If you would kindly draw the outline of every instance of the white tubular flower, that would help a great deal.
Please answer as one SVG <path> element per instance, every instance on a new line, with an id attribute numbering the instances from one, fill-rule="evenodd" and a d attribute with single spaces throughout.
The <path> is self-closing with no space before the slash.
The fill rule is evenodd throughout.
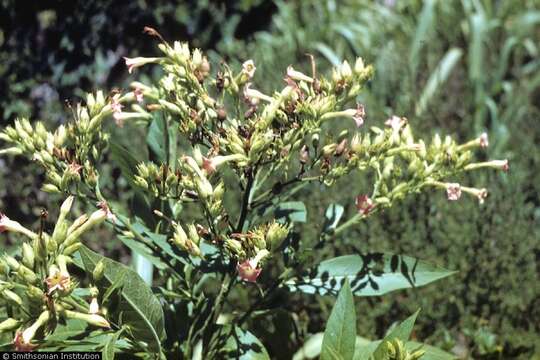
<path id="1" fill-rule="evenodd" d="M 256 70 L 256 68 L 253 60 L 251 59 L 246 61 L 242 64 L 242 74 L 244 74 L 248 79 L 252 79 Z"/>
<path id="2" fill-rule="evenodd" d="M 309 83 L 313 83 L 314 79 L 306 75 L 301 72 L 294 70 L 294 69 L 290 64 L 287 69 L 287 77 L 288 77 L 293 80 L 298 81 L 304 81 Z"/>
<path id="3" fill-rule="evenodd" d="M 251 83 L 247 83 L 244 88 L 244 93 L 243 91 L 244 96 L 251 104 L 255 105 L 261 100 L 269 102 L 273 102 L 273 98 L 260 92 L 260 91 L 254 89 L 250 89 Z"/>
<path id="4" fill-rule="evenodd" d="M 156 63 L 161 60 L 161 58 L 155 57 L 145 58 L 147 57 L 138 57 L 132 58 L 124 57 L 125 63 L 128 68 L 128 73 L 132 73 L 135 68 L 140 67 L 146 64 L 151 63 Z"/>

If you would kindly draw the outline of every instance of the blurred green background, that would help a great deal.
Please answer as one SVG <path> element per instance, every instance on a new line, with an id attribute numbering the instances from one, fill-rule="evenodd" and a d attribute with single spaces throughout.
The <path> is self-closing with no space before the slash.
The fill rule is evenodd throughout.
<path id="1" fill-rule="evenodd" d="M 168 40 L 182 40 L 205 50 L 214 62 L 224 59 L 236 65 L 251 57 L 258 66 L 254 84 L 263 91 L 282 87 L 285 68 L 290 64 L 309 72 L 307 53 L 315 55 L 319 72 L 325 72 L 340 61 L 361 56 L 376 67 L 375 75 L 360 100 L 367 108 L 366 126 L 379 125 L 391 114 L 407 117 L 419 135 L 430 137 L 433 133 L 450 134 L 462 141 L 474 138 L 486 130 L 490 139 L 490 148 L 478 157 L 510 159 L 510 173 L 483 172 L 459 179 L 460 183 L 490 188 L 490 196 L 482 206 L 467 198 L 449 204 L 440 192 L 416 196 L 353 229 L 331 245 L 328 256 L 360 251 L 390 251 L 414 255 L 460 271 L 452 278 L 422 289 L 392 294 L 381 298 L 357 299 L 360 335 L 380 338 L 393 321 L 423 308 L 415 336 L 469 358 L 529 358 L 540 351 L 540 156 L 540 0 L 403 0 L 279 1 L 257 0 L 231 1 L 33 1 L 0 0 L 0 117 L 3 127 L 22 115 L 55 126 L 69 119 L 68 103 L 79 101 L 86 90 L 125 88 L 131 79 L 121 57 L 157 55 L 155 43 L 142 33 L 143 26 L 153 26 Z M 27 224 L 36 223 L 40 209 L 51 204 L 51 198 L 39 190 L 42 180 L 36 167 L 19 159 L 5 158 L 0 159 L 0 208 L 11 217 Z M 330 203 L 342 203 L 348 216 L 354 213 L 353 194 L 361 193 L 368 186 L 361 177 L 349 179 L 332 188 L 314 186 L 297 196 L 308 200 L 308 221 L 318 221 Z M 322 331 L 331 299 L 319 298 L 309 319 L 309 332 Z M 129 253 L 113 242 L 104 246 L 116 257 L 127 257 Z M 303 233 L 307 238 L 316 236 L 317 229 L 306 227 Z M 155 76 L 149 68 L 137 72 L 136 76 Z"/>

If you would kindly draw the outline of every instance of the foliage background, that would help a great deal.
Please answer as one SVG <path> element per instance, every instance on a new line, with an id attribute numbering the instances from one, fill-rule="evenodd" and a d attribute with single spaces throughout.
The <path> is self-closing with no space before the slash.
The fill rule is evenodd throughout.
<path id="1" fill-rule="evenodd" d="M 155 27 L 167 39 L 181 39 L 210 52 L 212 61 L 226 60 L 238 63 L 253 57 L 258 68 L 254 83 L 264 90 L 279 85 L 287 65 L 301 62 L 309 72 L 308 52 L 316 56 L 319 71 L 326 71 L 336 61 L 361 56 L 376 67 L 376 75 L 361 100 L 367 107 L 367 126 L 381 123 L 391 114 L 404 115 L 424 134 L 452 134 L 463 140 L 476 137 L 482 130 L 490 134 L 489 158 L 510 158 L 510 174 L 482 173 L 459 181 L 465 184 L 485 184 L 492 193 L 483 206 L 467 198 L 451 204 L 438 193 L 419 195 L 355 228 L 334 243 L 328 256 L 366 250 L 401 252 L 432 260 L 460 272 L 451 278 L 423 289 L 356 301 L 360 335 L 373 338 L 380 337 L 396 318 L 402 318 L 421 307 L 416 336 L 466 356 L 493 358 L 530 357 L 539 346 L 540 322 L 540 201 L 539 160 L 536 147 L 540 144 L 540 0 L 481 1 L 393 0 L 298 1 L 278 2 L 264 0 L 167 2 L 162 0 L 125 2 L 105 1 L 44 1 L 36 2 L 1 0 L 0 5 L 0 117 L 5 126 L 21 115 L 55 125 L 66 121 L 70 113 L 65 101 L 76 102 L 84 92 L 99 88 L 125 87 L 130 79 L 121 56 L 156 55 L 155 44 L 142 34 L 143 25 Z M 41 181 L 32 165 L 3 157 L 0 164 L 0 205 L 4 212 L 26 224 L 35 223 L 40 210 L 52 202 L 39 189 Z M 333 187 L 313 186 L 296 196 L 308 200 L 308 222 L 320 219 L 329 203 L 337 202 L 345 206 L 347 216 L 354 212 L 353 197 L 365 188 L 365 180 L 360 178 Z M 302 316 L 309 314 L 308 332 L 322 331 L 333 300 L 319 297 Z M 113 256 L 129 262 L 129 253 L 113 239 L 103 246 Z M 132 142 L 131 128 L 117 133 Z M 308 239 L 316 235 L 308 225 L 302 234 Z M 264 340 L 271 337 L 262 325 L 258 335 Z M 111 168 L 111 181 L 118 179 L 117 169 Z M 154 76 L 148 67 L 146 76 Z"/>

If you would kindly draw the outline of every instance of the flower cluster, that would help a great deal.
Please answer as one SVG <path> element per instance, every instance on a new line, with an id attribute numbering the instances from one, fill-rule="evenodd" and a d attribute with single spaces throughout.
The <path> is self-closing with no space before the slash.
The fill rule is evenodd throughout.
<path id="1" fill-rule="evenodd" d="M 62 204 L 57 222 L 52 233 L 49 234 L 42 230 L 36 233 L 4 215 L 0 216 L 0 232 L 8 232 L 21 234 L 29 240 L 22 243 L 20 256 L 15 257 L 5 254 L 0 258 L 0 296 L 8 305 L 11 316 L 0 323 L 0 332 L 15 332 L 13 343 L 16 351 L 31 351 L 39 345 L 38 333 L 41 340 L 53 331 L 59 320 L 77 319 L 99 328 L 109 328 L 110 324 L 102 315 L 98 301 L 99 290 L 94 287 L 89 290 L 90 297 L 89 302 L 77 295 L 78 284 L 70 274 L 69 267 L 73 262 L 73 254 L 82 246 L 81 236 L 89 230 L 112 216 L 106 205 L 89 216 L 83 215 L 71 223 L 67 220 L 74 198 L 70 197 Z M 98 265 L 94 271 L 94 282 L 103 275 L 103 264 Z"/>
<path id="2" fill-rule="evenodd" d="M 289 66 L 285 72 L 283 88 L 269 95 L 256 89 L 256 64 L 249 59 L 236 71 L 223 63 L 213 72 L 207 59 L 199 49 L 190 49 L 187 44 L 162 42 L 159 47 L 164 56 L 148 58 L 125 58 L 129 73 L 144 65 L 155 64 L 161 66 L 163 75 L 156 84 L 131 83 L 132 90 L 126 93 L 115 92 L 106 99 L 101 92 L 88 95 L 86 106 L 77 105 L 74 111 L 75 121 L 66 128 L 62 126 L 51 134 L 39 122 L 34 128 L 24 119 L 5 129 L 0 138 L 14 145 L 3 152 L 30 155 L 46 168 L 48 181 L 44 190 L 69 192 L 71 184 L 84 183 L 93 191 L 99 175 L 97 166 L 110 136 L 102 130 L 103 119 L 110 118 L 120 127 L 129 122 L 148 125 L 159 120 L 169 142 L 177 137 L 168 137 L 170 132 L 177 131 L 185 140 L 181 154 L 171 152 L 168 145 L 163 163 L 147 162 L 138 164 L 132 182 L 152 198 L 174 201 L 178 204 L 195 203 L 208 221 L 207 227 L 173 218 L 170 238 L 173 243 L 193 256 L 201 256 L 200 241 L 204 239 L 220 247 L 225 253 L 243 264 L 238 270 L 249 268 L 256 270 L 263 251 L 272 251 L 268 246 L 254 243 L 262 237 L 260 229 L 267 225 L 253 224 L 245 226 L 249 211 L 287 190 L 289 185 L 304 181 L 318 181 L 329 186 L 354 171 L 367 172 L 374 178 L 373 189 L 355 198 L 359 218 L 367 216 L 375 210 L 391 206 L 394 201 L 429 187 L 445 189 L 449 200 L 458 200 L 462 193 L 473 195 L 483 202 L 487 195 L 487 190 L 463 186 L 452 180 L 462 172 L 488 167 L 508 170 L 508 161 L 472 162 L 472 150 L 489 146 L 486 134 L 464 144 L 458 144 L 450 137 L 442 139 L 437 134 L 429 144 L 413 135 L 410 122 L 404 117 L 393 116 L 386 120 L 368 119 L 366 108 L 356 99 L 374 70 L 359 57 L 352 66 L 346 61 L 333 69 L 330 77 L 318 76 L 313 57 L 310 75 Z M 233 172 L 239 185 L 248 194 L 242 199 L 241 212 L 236 219 L 223 205 L 225 182 L 224 166 Z M 326 130 L 333 127 L 348 127 L 336 136 Z"/>

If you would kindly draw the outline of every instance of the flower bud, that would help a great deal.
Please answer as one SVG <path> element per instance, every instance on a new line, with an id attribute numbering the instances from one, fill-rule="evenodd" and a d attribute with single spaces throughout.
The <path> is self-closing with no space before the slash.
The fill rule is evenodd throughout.
<path id="1" fill-rule="evenodd" d="M 269 225 L 267 232 L 266 239 L 266 243 L 269 244 L 271 250 L 273 251 L 279 248 L 288 235 L 289 230 L 287 226 L 278 223 L 274 221 L 274 222 Z"/>
<path id="2" fill-rule="evenodd" d="M 13 303 L 19 306 L 22 306 L 23 302 L 19 295 L 18 295 L 14 292 L 8 289 L 5 289 L 0 292 L 6 301 Z"/>
<path id="3" fill-rule="evenodd" d="M 99 282 L 102 278 L 104 273 L 105 265 L 103 260 L 100 260 L 96 265 L 93 271 L 92 276 L 94 282 Z"/>
<path id="4" fill-rule="evenodd" d="M 86 314 L 68 310 L 63 310 L 62 315 L 68 319 L 72 319 L 81 320 L 90 324 L 96 326 L 104 328 L 110 328 L 110 324 L 106 319 L 99 315 L 95 314 Z"/>
<path id="5" fill-rule="evenodd" d="M 20 325 L 20 321 L 17 320 L 12 318 L 7 318 L 7 319 L 1 322 L 0 325 L 0 333 L 6 331 L 10 331 L 14 330 Z"/>

